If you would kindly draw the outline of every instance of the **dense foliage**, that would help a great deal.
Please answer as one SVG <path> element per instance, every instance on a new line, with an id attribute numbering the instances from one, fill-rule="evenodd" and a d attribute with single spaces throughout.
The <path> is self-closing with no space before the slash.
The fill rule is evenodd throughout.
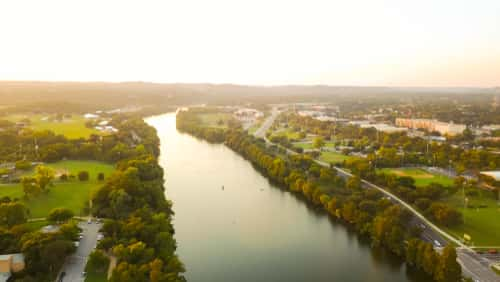
<path id="1" fill-rule="evenodd" d="M 176 243 L 173 237 L 174 231 L 171 221 L 172 213 L 171 204 L 165 199 L 163 183 L 163 169 L 158 165 L 159 145 L 159 140 L 154 129 L 145 124 L 142 120 L 134 120 L 123 125 L 129 131 L 133 131 L 137 140 L 148 141 L 143 144 L 136 144 L 136 148 L 141 148 L 128 158 L 122 160 L 118 163 L 116 172 L 107 179 L 105 184 L 93 195 L 93 214 L 100 217 L 106 218 L 102 231 L 105 237 L 100 243 L 98 248 L 117 257 L 118 265 L 114 270 L 110 281 L 131 281 L 138 282 L 145 281 L 185 281 L 181 274 L 185 269 L 175 253 Z"/>

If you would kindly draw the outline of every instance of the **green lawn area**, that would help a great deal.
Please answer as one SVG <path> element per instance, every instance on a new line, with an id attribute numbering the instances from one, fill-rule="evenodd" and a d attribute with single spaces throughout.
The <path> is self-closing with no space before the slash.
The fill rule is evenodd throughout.
<path id="1" fill-rule="evenodd" d="M 446 176 L 434 174 L 428 172 L 421 169 L 415 168 L 385 168 L 383 169 L 379 169 L 376 171 L 386 173 L 390 173 L 394 174 L 398 176 L 409 176 L 415 179 L 415 185 L 421 187 L 429 185 L 431 183 L 438 183 L 445 186 L 449 186 L 453 185 L 453 179 Z"/>
<path id="2" fill-rule="evenodd" d="M 111 165 L 94 161 L 63 161 L 46 165 L 56 170 L 56 175 L 64 172 L 68 172 L 75 175 L 80 171 L 87 170 L 90 177 L 89 181 L 82 182 L 77 180 L 71 180 L 66 182 L 62 182 L 58 180 L 54 180 L 54 186 L 50 188 L 50 192 L 28 200 L 23 199 L 24 194 L 21 184 L 12 184 L 0 185 L 0 197 L 7 196 L 13 199 L 17 198 L 22 200 L 30 210 L 30 217 L 35 218 L 47 216 L 51 209 L 59 207 L 65 207 L 70 209 L 77 215 L 82 215 L 82 210 L 89 199 L 91 193 L 100 187 L 104 183 L 97 181 L 97 174 L 102 171 L 106 177 L 110 176 L 115 168 Z"/>
<path id="3" fill-rule="evenodd" d="M 32 115 L 25 115 L 18 114 L 14 115 L 10 115 L 0 118 L 5 119 L 15 122 L 21 121 L 22 119 L 27 118 L 31 121 L 31 125 L 29 127 L 35 130 L 50 130 L 58 134 L 62 134 L 71 139 L 82 138 L 80 137 L 86 138 L 92 134 L 100 134 L 100 132 L 92 128 L 87 128 L 85 125 L 86 119 L 81 115 L 72 115 L 71 118 L 66 118 L 62 121 L 55 121 L 48 119 L 51 115 L 42 115 L 38 114 Z"/>
<path id="4" fill-rule="evenodd" d="M 475 197 L 468 197 L 470 206 L 486 205 L 488 207 L 480 208 L 463 208 L 463 199 L 460 191 L 453 196 L 447 199 L 447 203 L 456 208 L 464 215 L 464 225 L 447 230 L 457 237 L 463 238 L 464 233 L 470 235 L 475 246 L 500 246 L 500 220 L 498 220 L 500 216 L 500 207 L 490 192 L 485 191 L 481 191 L 483 195 Z"/>
<path id="5" fill-rule="evenodd" d="M 200 114 L 198 115 L 202 122 L 204 126 L 219 128 L 226 128 L 227 126 L 227 121 L 233 117 L 230 113 L 222 113 L 216 112 L 218 113 L 206 113 Z M 220 125 L 219 123 L 220 121 L 224 122 Z"/>
<path id="6" fill-rule="evenodd" d="M 294 147 L 306 149 L 313 149 L 313 143 L 311 142 L 298 142 L 293 144 L 294 146 Z M 325 147 L 334 147 L 334 142 L 325 142 L 324 148 Z"/>
<path id="7" fill-rule="evenodd" d="M 340 163 L 348 159 L 353 157 L 346 155 L 340 153 L 327 151 L 322 151 L 320 157 L 318 158 L 322 161 L 329 163 Z"/>

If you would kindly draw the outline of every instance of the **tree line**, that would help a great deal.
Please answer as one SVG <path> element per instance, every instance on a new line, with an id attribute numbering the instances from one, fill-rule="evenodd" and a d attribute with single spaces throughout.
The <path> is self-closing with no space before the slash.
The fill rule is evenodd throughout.
<path id="1" fill-rule="evenodd" d="M 143 144 L 143 149 L 140 153 L 119 161 L 115 172 L 107 178 L 106 183 L 92 196 L 92 214 L 105 219 L 102 231 L 105 237 L 99 243 L 97 247 L 101 252 L 112 254 L 118 258 L 118 263 L 112 274 L 110 281 L 131 282 L 151 281 L 156 282 L 186 281 L 182 274 L 185 270 L 184 266 L 175 253 L 177 245 L 173 236 L 174 230 L 171 222 L 173 213 L 170 202 L 164 197 L 164 176 L 163 169 L 158 165 L 159 147 L 159 140 L 154 129 L 146 124 L 142 120 L 138 119 L 124 127 L 130 126 L 143 142 L 147 140 L 148 144 Z M 93 257 L 99 258 L 99 254 L 94 254 Z"/>

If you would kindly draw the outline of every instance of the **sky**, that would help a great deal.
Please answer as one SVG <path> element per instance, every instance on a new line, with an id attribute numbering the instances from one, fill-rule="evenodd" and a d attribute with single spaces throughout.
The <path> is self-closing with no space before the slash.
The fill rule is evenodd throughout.
<path id="1" fill-rule="evenodd" d="M 485 87 L 500 86 L 500 0 L 441 0 L 399 1 L 383 0 L 352 1 L 236 0 L 188 0 L 170 1 L 84 0 L 80 1 L 64 0 L 0 0 L 0 80 L 104 81 L 201 82 L 261 85 L 310 84 L 380 86 L 464 86 Z"/>

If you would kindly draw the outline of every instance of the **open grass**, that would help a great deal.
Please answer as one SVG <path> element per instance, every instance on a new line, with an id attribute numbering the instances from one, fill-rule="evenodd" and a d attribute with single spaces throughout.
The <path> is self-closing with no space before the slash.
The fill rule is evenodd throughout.
<path id="1" fill-rule="evenodd" d="M 329 163 L 341 163 L 345 160 L 346 160 L 353 157 L 346 155 L 340 153 L 327 151 L 322 151 L 320 157 L 318 158 L 322 161 Z"/>
<path id="2" fill-rule="evenodd" d="M 446 176 L 435 174 L 430 173 L 424 170 L 417 168 L 385 168 L 383 169 L 378 169 L 377 172 L 389 173 L 394 174 L 398 176 L 409 176 L 415 179 L 415 185 L 419 187 L 427 186 L 431 183 L 436 183 L 440 184 L 444 186 L 449 186 L 453 185 L 453 179 Z"/>
<path id="3" fill-rule="evenodd" d="M 97 181 L 97 174 L 102 171 L 106 177 L 110 176 L 115 168 L 111 165 L 94 161 L 62 161 L 46 165 L 56 170 L 56 174 L 69 173 L 76 175 L 80 171 L 85 170 L 89 172 L 90 180 L 82 182 L 77 180 L 72 180 L 63 182 L 56 179 L 48 194 L 44 194 L 34 198 L 28 199 L 24 199 L 23 189 L 21 184 L 12 184 L 0 185 L 0 197 L 8 196 L 12 199 L 17 198 L 24 202 L 29 209 L 31 218 L 35 218 L 46 217 L 52 208 L 63 207 L 71 209 L 77 215 L 84 215 L 83 210 L 92 193 L 104 183 Z"/>
<path id="4" fill-rule="evenodd" d="M 71 118 L 66 118 L 62 121 L 53 121 L 49 119 L 50 115 L 25 115 L 18 114 L 14 115 L 9 115 L 1 118 L 15 122 L 21 121 L 22 119 L 27 118 L 32 122 L 29 127 L 35 130 L 50 130 L 58 134 L 64 135 L 68 138 L 72 139 L 81 138 L 86 138 L 93 134 L 100 134 L 100 132 L 92 128 L 87 128 L 85 125 L 86 119 L 81 115 L 72 115 Z"/>
<path id="5" fill-rule="evenodd" d="M 312 142 L 298 142 L 293 144 L 294 146 L 294 147 L 306 149 L 314 149 L 313 144 Z M 334 142 L 325 142 L 324 148 L 325 147 L 334 147 Z"/>
<path id="6" fill-rule="evenodd" d="M 227 123 L 232 117 L 233 116 L 229 113 L 220 113 L 216 112 L 218 113 L 206 113 L 200 114 L 198 115 L 202 122 L 204 126 L 218 128 L 225 128 L 227 127 Z M 219 122 L 222 121 L 220 125 Z"/>
<path id="7" fill-rule="evenodd" d="M 490 191 L 481 191 L 482 195 L 474 197 L 469 197 L 468 205 L 476 207 L 476 208 L 464 208 L 463 203 L 463 198 L 460 191 L 451 197 L 445 199 L 447 203 L 459 210 L 463 214 L 464 220 L 464 224 L 457 227 L 446 229 L 456 237 L 463 238 L 464 233 L 470 235 L 475 246 L 500 246 L 500 220 L 497 219 L 500 217 L 500 207 Z M 477 208 L 480 205 L 486 205 L 486 207 L 481 208 Z"/>

